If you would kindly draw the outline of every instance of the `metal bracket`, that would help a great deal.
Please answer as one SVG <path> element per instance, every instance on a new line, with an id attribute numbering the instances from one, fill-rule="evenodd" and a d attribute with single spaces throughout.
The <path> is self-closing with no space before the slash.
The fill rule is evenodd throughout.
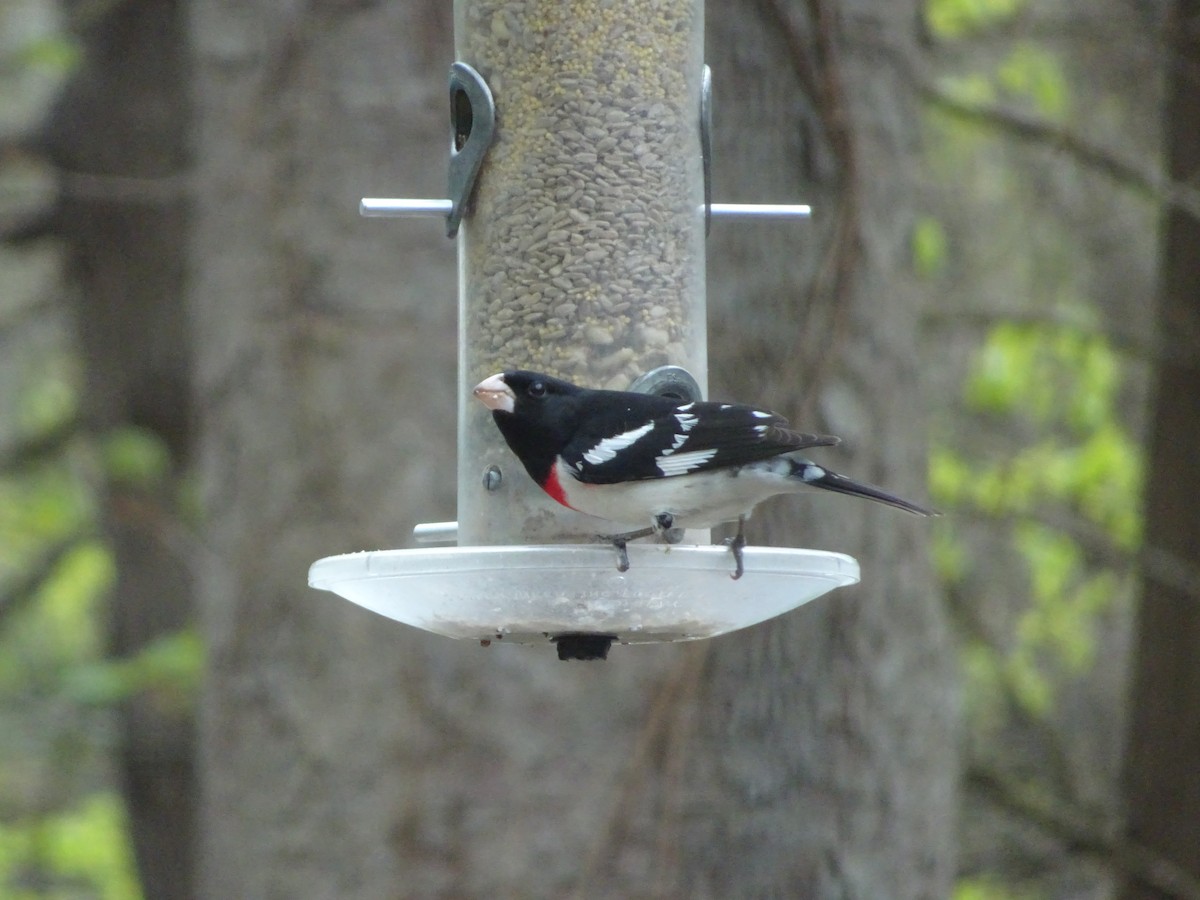
<path id="1" fill-rule="evenodd" d="M 696 379 L 683 367 L 672 365 L 665 365 L 656 368 L 638 377 L 630 387 L 630 391 L 666 397 L 684 403 L 703 400 L 702 392 Z"/>
<path id="2" fill-rule="evenodd" d="M 491 91 L 482 76 L 468 64 L 457 60 L 450 68 L 449 89 L 451 116 L 451 137 L 448 176 L 448 191 L 451 207 L 447 217 L 447 237 L 455 237 L 462 219 L 469 209 L 476 180 L 495 133 L 495 105 Z"/>
<path id="3" fill-rule="evenodd" d="M 448 199 L 361 198 L 359 210 L 362 217 L 387 218 L 448 217 L 455 204 Z M 713 219 L 735 218 L 740 219 L 787 219 L 806 218 L 811 215 L 811 207 L 807 205 L 783 204 L 749 204 L 711 203 L 706 210 Z"/>
<path id="4" fill-rule="evenodd" d="M 756 218 L 806 218 L 811 216 L 811 207 L 807 205 L 781 204 L 720 204 L 712 202 L 712 173 L 713 93 L 711 69 L 706 63 L 702 70 L 700 108 L 700 137 L 702 161 L 704 200 L 705 236 L 709 235 L 713 217 Z"/>
<path id="5" fill-rule="evenodd" d="M 451 65 L 449 83 L 451 114 L 451 141 L 448 180 L 448 199 L 361 198 L 360 215 L 367 217 L 411 217 L 434 216 L 446 218 L 448 237 L 455 237 L 463 216 L 469 212 L 476 180 L 487 152 L 495 136 L 496 115 L 493 96 L 482 76 L 468 64 L 458 61 Z M 706 64 L 703 68 L 700 109 L 700 134 L 704 187 L 703 209 L 706 236 L 714 218 L 747 218 L 792 219 L 809 217 L 812 209 L 806 205 L 772 204 L 732 204 L 712 202 L 712 78 L 710 69 Z"/>
<path id="6" fill-rule="evenodd" d="M 416 542 L 424 544 L 451 543 L 457 542 L 458 524 L 455 520 L 450 522 L 420 523 L 414 526 L 413 535 Z"/>
<path id="7" fill-rule="evenodd" d="M 711 229 L 712 203 L 712 78 L 710 66 L 704 64 L 702 70 L 700 114 L 700 137 L 702 160 L 705 218 L 705 236 L 707 237 Z"/>

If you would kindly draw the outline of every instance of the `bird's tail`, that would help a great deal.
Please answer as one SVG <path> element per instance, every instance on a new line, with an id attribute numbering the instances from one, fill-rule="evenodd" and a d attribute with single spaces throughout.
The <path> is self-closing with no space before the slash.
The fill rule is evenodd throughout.
<path id="1" fill-rule="evenodd" d="M 803 459 L 789 458 L 792 468 L 791 476 L 810 486 L 848 495 L 870 499 L 916 515 L 927 516 L 936 516 L 941 514 L 935 510 L 921 506 L 887 492 L 875 486 L 850 479 Z"/>

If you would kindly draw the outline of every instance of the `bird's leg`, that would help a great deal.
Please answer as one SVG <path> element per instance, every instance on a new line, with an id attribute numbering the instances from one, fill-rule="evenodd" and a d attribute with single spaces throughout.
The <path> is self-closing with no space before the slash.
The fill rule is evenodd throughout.
<path id="1" fill-rule="evenodd" d="M 743 550 L 746 545 L 746 541 L 744 533 L 745 516 L 740 516 L 738 520 L 738 529 L 735 537 L 725 539 L 726 545 L 730 548 L 735 560 L 735 571 L 731 577 L 735 580 L 740 579 L 744 573 L 744 569 Z"/>
<path id="2" fill-rule="evenodd" d="M 649 527 L 631 532 L 612 535 L 599 535 L 600 539 L 613 545 L 618 555 L 618 572 L 626 572 L 630 566 L 626 545 L 628 541 L 651 535 L 656 533 L 656 528 Z"/>
<path id="3" fill-rule="evenodd" d="M 678 543 L 683 537 L 683 528 L 674 528 L 674 518 L 672 514 L 664 512 L 655 516 L 653 526 L 631 532 L 612 535 L 599 535 L 600 539 L 613 545 L 618 555 L 618 571 L 625 572 L 630 568 L 627 550 L 627 543 L 632 540 L 653 535 L 659 536 L 665 543 L 672 544 Z"/>
<path id="4" fill-rule="evenodd" d="M 673 544 L 681 542 L 684 536 L 684 528 L 674 526 L 674 515 L 665 511 L 655 516 L 654 530 L 664 543 Z"/>

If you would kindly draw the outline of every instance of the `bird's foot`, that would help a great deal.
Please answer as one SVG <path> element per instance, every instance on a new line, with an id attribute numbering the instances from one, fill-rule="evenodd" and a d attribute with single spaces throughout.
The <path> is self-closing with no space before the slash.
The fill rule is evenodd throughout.
<path id="1" fill-rule="evenodd" d="M 611 543 L 617 552 L 618 560 L 617 570 L 622 573 L 628 570 L 630 566 L 627 548 L 627 543 L 631 540 L 648 536 L 655 533 L 655 528 L 646 528 L 632 532 L 612 535 L 598 535 L 599 539 L 607 543 Z"/>
<path id="2" fill-rule="evenodd" d="M 617 568 L 619 572 L 626 572 L 630 566 L 627 550 L 627 540 L 622 538 L 617 537 L 612 539 L 613 545 L 617 552 L 618 558 Z"/>
<path id="3" fill-rule="evenodd" d="M 727 538 L 724 543 L 729 547 L 734 557 L 735 563 L 735 570 L 731 577 L 734 581 L 740 579 L 744 573 L 744 565 L 743 550 L 746 545 L 746 541 L 744 533 L 744 519 L 739 521 L 738 533 L 733 538 Z"/>
<path id="4" fill-rule="evenodd" d="M 674 516 L 669 513 L 660 513 L 654 517 L 654 526 L 626 533 L 611 535 L 598 535 L 599 539 L 613 545 L 617 552 L 618 558 L 618 571 L 624 572 L 630 567 L 627 549 L 628 542 L 636 539 L 653 535 L 658 537 L 667 544 L 677 544 L 684 538 L 684 528 L 674 527 Z"/>

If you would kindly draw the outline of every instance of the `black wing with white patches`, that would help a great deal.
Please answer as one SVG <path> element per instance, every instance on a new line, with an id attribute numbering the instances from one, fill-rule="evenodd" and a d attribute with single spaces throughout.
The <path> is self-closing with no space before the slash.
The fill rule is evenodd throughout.
<path id="1" fill-rule="evenodd" d="M 669 477 L 737 466 L 805 448 L 837 444 L 837 437 L 792 432 L 785 419 L 770 412 L 741 405 L 710 402 L 679 403 L 663 398 L 647 397 L 618 406 L 619 414 L 589 419 L 589 428 L 580 430 L 561 455 L 581 483 L 604 484 Z"/>

